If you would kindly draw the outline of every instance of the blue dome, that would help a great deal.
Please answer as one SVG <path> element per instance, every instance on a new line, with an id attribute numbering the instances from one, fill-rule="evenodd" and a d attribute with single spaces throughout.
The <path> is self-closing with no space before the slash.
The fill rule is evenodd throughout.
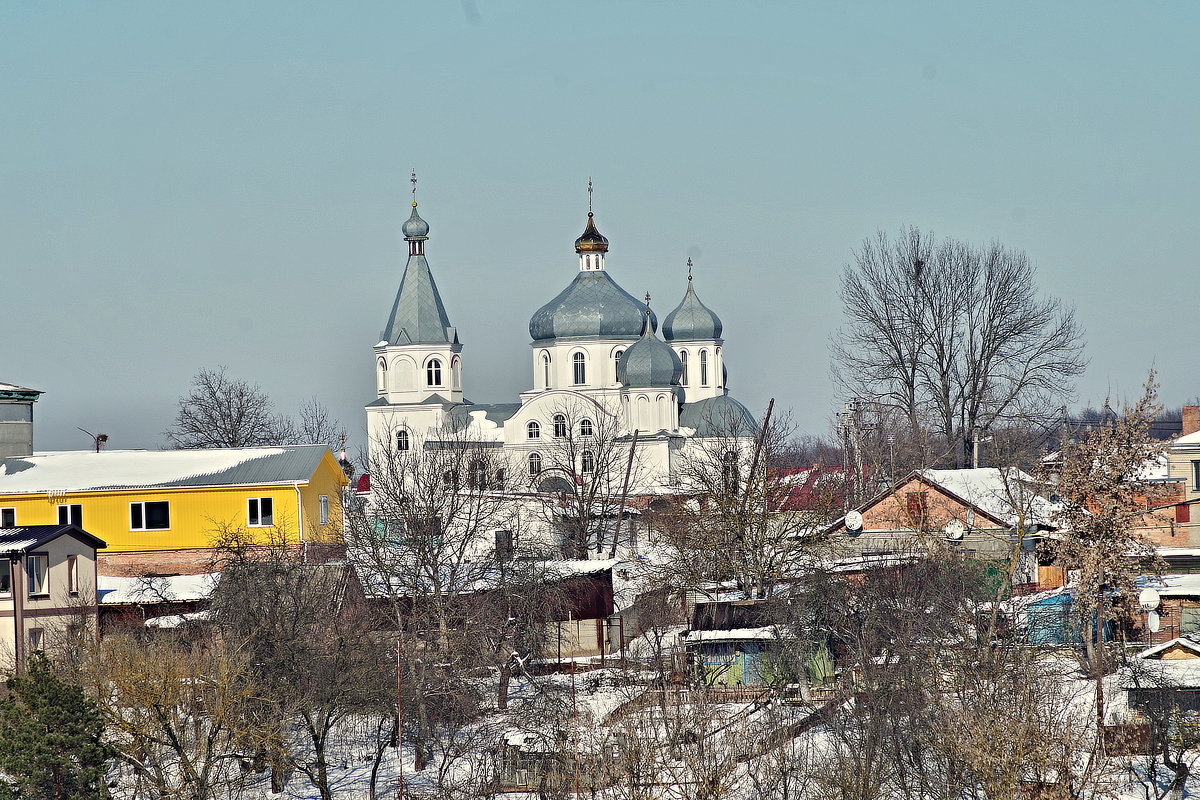
<path id="1" fill-rule="evenodd" d="M 708 398 L 696 402 L 683 404 L 680 413 L 680 426 L 695 429 L 697 437 L 751 437 L 756 435 L 758 428 L 755 418 L 745 406 L 727 394 Z"/>
<path id="2" fill-rule="evenodd" d="M 408 220 L 406 220 L 402 227 L 402 231 L 406 239 L 419 239 L 427 237 L 429 230 L 429 225 L 418 215 L 415 201 L 412 205 L 412 211 Z"/>
<path id="3" fill-rule="evenodd" d="M 529 323 L 530 336 L 535 341 L 575 338 L 602 339 L 637 339 L 642 332 L 646 306 L 617 285 L 604 270 L 589 272 L 581 272 L 559 295 L 535 312 Z M 651 331 L 657 330 L 657 319 L 651 314 Z"/>
<path id="4" fill-rule="evenodd" d="M 619 382 L 626 387 L 635 388 L 661 388 L 679 385 L 683 369 L 681 361 L 672 348 L 655 336 L 652 329 L 647 329 L 639 340 L 627 348 L 622 355 L 616 367 L 616 375 Z"/>
<path id="5" fill-rule="evenodd" d="M 689 275 L 687 288 L 684 298 L 678 306 L 668 314 L 663 323 L 663 334 L 666 341 L 682 341 L 713 340 L 721 338 L 723 327 L 720 318 L 702 303 L 695 292 Z"/>

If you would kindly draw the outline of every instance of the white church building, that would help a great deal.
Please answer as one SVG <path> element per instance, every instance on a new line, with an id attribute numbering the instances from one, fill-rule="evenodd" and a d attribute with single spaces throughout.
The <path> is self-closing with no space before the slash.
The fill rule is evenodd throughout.
<path id="1" fill-rule="evenodd" d="M 583 233 L 575 242 L 579 270 L 563 291 L 533 313 L 529 323 L 531 387 L 510 404 L 475 404 L 464 396 L 463 344 L 446 311 L 424 251 L 430 230 L 414 204 L 402 231 L 408 244 L 408 261 L 381 338 L 374 348 L 376 397 L 366 408 L 371 463 L 396 451 L 445 446 L 450 441 L 500 449 L 508 456 L 507 489 L 538 490 L 552 462 L 561 473 L 561 442 L 571 440 L 569 471 L 577 482 L 597 470 L 597 454 L 588 444 L 591 439 L 622 442 L 626 453 L 633 446 L 640 476 L 632 492 L 645 495 L 679 491 L 679 460 L 697 456 L 718 440 L 745 443 L 755 432 L 754 416 L 727 392 L 721 319 L 698 299 L 690 272 L 682 299 L 660 324 L 648 304 L 633 297 L 614 281 L 605 265 L 610 243 L 598 230 L 591 210 Z"/>

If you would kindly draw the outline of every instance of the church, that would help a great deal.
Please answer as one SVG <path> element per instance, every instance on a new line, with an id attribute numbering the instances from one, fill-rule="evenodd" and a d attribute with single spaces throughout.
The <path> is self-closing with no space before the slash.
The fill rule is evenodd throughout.
<path id="1" fill-rule="evenodd" d="M 366 406 L 371 463 L 395 453 L 465 444 L 502 450 L 509 466 L 500 477 L 506 489 L 544 491 L 548 479 L 580 481 L 612 466 L 604 455 L 618 442 L 629 463 L 639 465 L 631 494 L 650 495 L 680 491 L 680 467 L 686 460 L 722 448 L 740 449 L 756 432 L 754 416 L 728 393 L 723 351 L 723 327 L 719 316 L 702 303 L 694 287 L 690 268 L 682 300 L 660 323 L 649 303 L 630 296 L 605 268 L 610 241 L 598 230 L 590 204 L 584 231 L 575 241 L 578 270 L 563 291 L 533 313 L 529 323 L 531 383 L 513 403 L 476 404 L 464 396 L 464 345 L 449 318 L 425 252 L 430 229 L 414 204 L 402 231 L 408 246 L 408 261 L 380 340 L 374 347 L 376 398 Z"/>

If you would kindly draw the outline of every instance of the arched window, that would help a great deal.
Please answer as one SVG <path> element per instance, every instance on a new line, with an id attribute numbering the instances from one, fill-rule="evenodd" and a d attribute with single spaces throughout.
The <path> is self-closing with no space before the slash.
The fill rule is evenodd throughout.
<path id="1" fill-rule="evenodd" d="M 540 454 L 535 452 L 528 455 L 528 467 L 529 475 L 532 477 L 539 475 L 542 470 L 542 458 Z"/>
<path id="2" fill-rule="evenodd" d="M 682 375 L 681 377 L 682 385 L 687 386 L 688 384 L 688 354 L 686 350 L 680 351 L 679 355 L 682 366 Z"/>
<path id="3" fill-rule="evenodd" d="M 577 352 L 572 356 L 573 368 L 573 381 L 575 385 L 582 385 L 586 383 L 586 360 L 585 355 L 581 352 Z"/>
<path id="4" fill-rule="evenodd" d="M 700 371 L 700 386 L 708 386 L 708 350 L 701 350 L 699 355 Z"/>
<path id="5" fill-rule="evenodd" d="M 555 414 L 553 418 L 553 435 L 557 438 L 563 438 L 567 436 L 567 421 L 565 415 L 561 414 Z"/>
<path id="6" fill-rule="evenodd" d="M 619 349 L 615 351 L 613 356 L 614 360 L 614 371 L 624 353 L 624 349 Z M 615 370 L 614 373 L 615 376 Z"/>
<path id="7" fill-rule="evenodd" d="M 434 387 L 442 386 L 442 363 L 440 359 L 434 358 L 427 363 L 427 386 Z"/>
<path id="8" fill-rule="evenodd" d="M 410 450 L 411 445 L 409 431 L 401 429 L 396 432 L 396 452 L 406 452 Z"/>
<path id="9" fill-rule="evenodd" d="M 542 353 L 543 383 L 543 388 L 547 389 L 551 388 L 551 356 L 547 353 Z"/>
<path id="10" fill-rule="evenodd" d="M 453 469 L 445 472 L 443 476 L 443 483 L 446 488 L 453 489 L 457 489 L 459 485 L 459 475 L 458 471 Z"/>
<path id="11" fill-rule="evenodd" d="M 482 459 L 476 459 L 471 462 L 469 473 L 468 484 L 471 488 L 478 489 L 487 488 L 487 466 Z"/>
<path id="12" fill-rule="evenodd" d="M 536 439 L 540 438 L 540 424 L 536 421 L 530 421 L 526 427 L 528 439 Z"/>
<path id="13" fill-rule="evenodd" d="M 738 467 L 738 454 L 734 451 L 727 451 L 722 458 L 722 472 L 723 482 L 727 491 L 731 492 L 736 492 L 739 480 Z"/>
<path id="14" fill-rule="evenodd" d="M 451 388 L 456 390 L 461 388 L 461 361 L 458 357 L 452 358 L 451 367 Z"/>
<path id="15" fill-rule="evenodd" d="M 595 457 L 591 450 L 583 450 L 581 454 L 581 473 L 586 475 L 591 474 L 595 471 Z"/>
<path id="16" fill-rule="evenodd" d="M 594 427 L 592 421 L 588 419 L 583 419 L 580 423 L 579 428 L 581 437 L 589 437 L 594 435 Z"/>
<path id="17" fill-rule="evenodd" d="M 381 395 L 386 393 L 388 388 L 387 383 L 387 364 L 385 359 L 381 357 L 378 361 L 378 390 Z"/>

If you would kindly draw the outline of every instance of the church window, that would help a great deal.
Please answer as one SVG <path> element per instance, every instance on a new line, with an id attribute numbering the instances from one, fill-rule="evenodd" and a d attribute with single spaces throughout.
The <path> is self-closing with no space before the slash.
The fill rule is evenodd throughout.
<path id="1" fill-rule="evenodd" d="M 685 387 L 688 383 L 688 352 L 685 350 L 679 353 L 682 366 L 682 383 Z"/>
<path id="2" fill-rule="evenodd" d="M 556 414 L 553 418 L 553 435 L 557 438 L 563 438 L 567 436 L 567 423 L 566 416 L 562 414 Z"/>
<path id="3" fill-rule="evenodd" d="M 456 357 L 452 359 L 451 366 L 451 388 L 456 390 L 461 389 L 461 360 Z"/>
<path id="4" fill-rule="evenodd" d="M 542 356 L 543 378 L 543 388 L 547 389 L 551 388 L 551 356 L 547 353 L 543 353 Z"/>
<path id="5" fill-rule="evenodd" d="M 427 385 L 431 387 L 442 386 L 442 363 L 440 359 L 434 358 L 427 363 Z"/>
<path id="6" fill-rule="evenodd" d="M 588 419 L 583 419 L 580 423 L 580 437 L 590 437 L 594 435 L 594 427 L 592 421 Z"/>
<path id="7" fill-rule="evenodd" d="M 708 350 L 701 350 L 699 354 L 700 374 L 700 382 L 701 386 L 709 386 L 708 375 Z"/>
<path id="8" fill-rule="evenodd" d="M 457 490 L 459 486 L 459 474 L 457 470 L 453 469 L 445 472 L 443 476 L 443 485 L 447 488 L 453 490 Z"/>
<path id="9" fill-rule="evenodd" d="M 471 462 L 468 479 L 468 485 L 474 489 L 483 489 L 487 488 L 487 474 L 488 476 L 487 464 L 481 459 L 476 459 Z"/>
<path id="10" fill-rule="evenodd" d="M 591 474 L 595 471 L 595 458 L 593 452 L 589 450 L 584 450 L 581 454 L 581 473 L 586 475 Z"/>
<path id="11" fill-rule="evenodd" d="M 614 375 L 616 375 L 616 369 L 619 364 L 620 360 L 623 355 L 624 351 L 623 349 L 619 349 L 614 352 L 613 356 L 614 362 Z"/>
<path id="12" fill-rule="evenodd" d="M 540 424 L 536 421 L 530 421 L 526 427 L 528 439 L 536 439 L 540 438 Z"/>
<path id="13" fill-rule="evenodd" d="M 584 353 L 578 352 L 573 355 L 573 380 L 575 385 L 581 385 L 586 383 L 586 359 Z"/>
<path id="14" fill-rule="evenodd" d="M 411 445 L 409 431 L 401 429 L 396 432 L 396 452 L 406 452 L 409 450 Z"/>
<path id="15" fill-rule="evenodd" d="M 542 456 L 538 453 L 535 452 L 530 454 L 528 458 L 528 469 L 530 477 L 539 475 L 542 470 Z"/>
<path id="16" fill-rule="evenodd" d="M 736 491 L 739 479 L 738 470 L 738 454 L 734 451 L 728 451 L 723 455 L 722 462 L 722 472 L 723 482 L 726 490 L 732 493 Z"/>

